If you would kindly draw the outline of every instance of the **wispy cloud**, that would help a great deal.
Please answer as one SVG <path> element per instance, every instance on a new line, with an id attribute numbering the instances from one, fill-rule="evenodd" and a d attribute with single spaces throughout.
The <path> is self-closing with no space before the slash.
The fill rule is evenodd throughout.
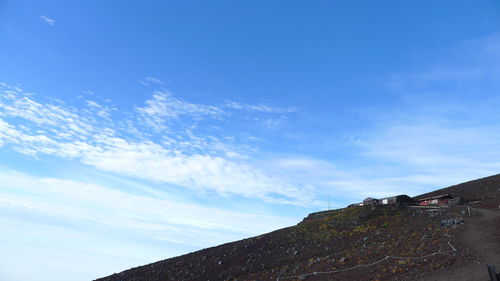
<path id="1" fill-rule="evenodd" d="M 40 17 L 41 21 L 51 26 L 54 26 L 56 22 L 55 21 L 55 20 L 43 15 L 41 16 Z"/>
<path id="2" fill-rule="evenodd" d="M 500 64 L 500 56 L 495 56 L 495 52 L 500 53 L 500 36 L 492 35 L 452 47 L 453 51 L 441 56 L 441 61 L 434 61 L 421 69 L 385 77 L 389 90 L 398 94 L 397 107 L 372 107 L 364 112 L 364 124 L 359 129 L 346 131 L 335 145 L 342 148 L 342 152 L 325 157 L 329 161 L 322 161 L 321 157 L 280 155 L 265 167 L 277 174 L 286 174 L 292 182 L 307 184 L 315 187 L 316 197 L 324 202 L 330 193 L 339 207 L 355 200 L 360 200 L 368 196 L 378 197 L 405 193 L 414 195 L 469 180 L 500 173 L 500 121 L 497 74 Z M 397 85 L 391 84 L 397 76 Z"/>
<path id="3" fill-rule="evenodd" d="M 500 73 L 498 65 L 500 64 L 500 33 L 495 33 L 484 37 L 465 40 L 454 46 L 450 46 L 446 51 L 441 54 L 439 59 L 434 59 L 427 65 L 421 68 L 392 74 L 390 77 L 384 77 L 382 83 L 386 85 L 392 92 L 413 98 L 424 95 L 436 98 L 440 96 L 447 97 L 451 94 L 455 96 L 462 96 L 473 92 L 480 97 L 492 94 L 493 86 L 497 87 L 496 79 Z"/>
<path id="4" fill-rule="evenodd" d="M 90 114 L 89 115 L 95 114 L 99 117 L 109 120 L 109 116 L 110 118 L 112 112 L 117 110 L 115 107 L 103 105 L 93 100 L 85 100 L 85 102 L 88 108 L 88 110 Z"/>
<path id="5" fill-rule="evenodd" d="M 160 236 L 164 239 L 177 240 L 181 243 L 200 247 L 204 247 L 239 237 L 257 234 L 268 229 L 270 224 L 275 227 L 286 226 L 295 220 L 278 217 L 247 214 L 216 209 L 131 194 L 101 186 L 76 181 L 53 178 L 38 178 L 17 172 L 9 171 L 1 171 L 0 176 L 2 189 L 0 201 L 0 208 L 18 209 L 40 215 L 68 221 L 78 221 L 82 224 L 106 227 L 117 229 L 125 233 L 142 233 L 144 238 L 153 240 Z M 176 216 L 166 216 L 169 212 Z M 72 202 L 69 206 L 66 202 Z M 266 224 L 261 223 L 266 220 Z"/>
<path id="6" fill-rule="evenodd" d="M 223 105 L 227 108 L 241 110 L 253 111 L 269 113 L 290 113 L 297 112 L 299 108 L 293 107 L 278 107 L 262 104 L 255 105 L 243 103 L 232 101 L 225 101 L 227 102 Z"/>
<path id="7" fill-rule="evenodd" d="M 36 101 L 35 96 L 4 84 L 4 90 L 0 100 L 0 143 L 23 153 L 32 155 L 45 154 L 74 159 L 103 171 L 181 187 L 200 194 L 216 194 L 220 196 L 239 196 L 271 203 L 289 203 L 304 206 L 318 206 L 326 193 L 330 193 L 342 204 L 368 196 L 382 196 L 401 193 L 415 194 L 462 181 L 497 173 L 500 165 L 496 151 L 500 151 L 500 117 L 497 113 L 500 102 L 492 88 L 484 88 L 480 99 L 463 98 L 455 93 L 464 90 L 452 85 L 468 80 L 469 85 L 495 85 L 494 77 L 484 72 L 494 68 L 495 61 L 482 65 L 483 56 L 477 55 L 474 60 L 459 65 L 442 61 L 439 67 L 447 70 L 445 74 L 437 74 L 435 64 L 418 72 L 397 74 L 402 78 L 396 91 L 402 96 L 400 107 L 372 109 L 366 113 L 370 120 L 363 128 L 346 132 L 342 143 L 344 151 L 336 155 L 310 156 L 296 155 L 292 153 L 274 154 L 254 148 L 247 149 L 243 140 L 231 135 L 219 134 L 221 129 L 209 130 L 225 124 L 237 113 L 248 113 L 253 123 L 269 119 L 269 127 L 294 112 L 294 108 L 251 105 L 229 101 L 219 105 L 194 103 L 176 97 L 168 91 L 156 91 L 143 105 L 129 110 L 130 119 L 107 123 L 103 122 L 104 118 L 93 119 L 83 111 L 76 111 L 69 107 Z M 442 96 L 430 96 L 425 94 L 432 89 L 435 82 L 446 84 L 441 89 Z M 495 43 L 491 40 L 481 40 L 485 54 L 489 54 Z M 99 110 L 103 105 L 87 99 L 86 108 Z M 415 88 L 415 78 L 427 81 Z M 475 70 L 469 73 L 460 72 L 466 68 Z"/>
<path id="8" fill-rule="evenodd" d="M 325 206 L 329 194 L 336 207 L 342 207 L 349 203 L 369 197 L 381 197 L 400 194 L 416 195 L 469 180 L 500 173 L 500 115 L 496 109 L 500 106 L 500 100 L 486 100 L 461 106 L 435 103 L 430 107 L 426 103 L 401 110 L 386 110 L 382 112 L 372 112 L 371 117 L 375 122 L 361 130 L 350 132 L 351 136 L 341 143 L 344 155 L 332 159 L 309 156 L 299 156 L 279 155 L 261 166 L 277 175 L 286 176 L 291 182 L 314 186 L 316 205 Z"/>
<path id="9" fill-rule="evenodd" d="M 451 48 L 441 58 L 420 69 L 405 73 L 400 73 L 387 77 L 389 89 L 398 94 L 401 99 L 398 108 L 373 110 L 369 112 L 372 122 L 361 131 L 353 132 L 348 143 L 355 150 L 361 168 L 344 179 L 340 177 L 330 182 L 334 187 L 346 189 L 379 191 L 389 190 L 402 192 L 409 190 L 416 192 L 426 191 L 463 181 L 495 174 L 500 172 L 500 115 L 497 109 L 500 105 L 500 100 L 497 95 L 499 84 L 497 79 L 500 59 L 495 53 L 499 54 L 500 38 L 497 33 L 486 37 L 465 41 Z"/>
<path id="10" fill-rule="evenodd" d="M 58 178 L 38 177 L 13 171 L 0 169 L 0 226 L 5 230 L 0 233 L 2 256 L 13 254 L 4 264 L 11 264 L 12 268 L 1 267 L 2 276 L 8 273 L 19 278 L 21 270 L 20 265 L 30 262 L 34 263 L 33 270 L 42 272 L 51 269 L 76 274 L 76 280 L 88 280 L 130 267 L 185 253 L 187 249 L 195 250 L 259 234 L 263 232 L 296 223 L 295 219 L 280 216 L 258 215 L 228 211 L 172 201 L 167 199 L 130 193 L 105 186 Z M 99 263 L 90 270 L 85 269 L 73 263 L 91 263 Z M 43 273 L 41 280 L 51 280 Z M 41 255 L 50 259 L 40 259 Z"/>
<path id="11" fill-rule="evenodd" d="M 75 159 L 104 171 L 180 186 L 197 192 L 214 193 L 225 196 L 240 196 L 260 199 L 266 202 L 298 204 L 304 204 L 311 199 L 309 187 L 297 186 L 283 178 L 272 175 L 245 161 L 239 152 L 215 137 L 205 135 L 198 137 L 188 128 L 163 135 L 161 142 L 151 138 L 135 139 L 118 126 L 110 127 L 91 114 L 62 106 L 38 102 L 20 89 L 15 90 L 5 85 L 5 89 L 0 97 L 0 125 L 3 129 L 0 135 L 0 142 L 4 145 L 9 145 L 19 152 L 30 155 L 47 154 L 69 159 Z M 161 129 L 167 121 L 186 115 L 195 118 L 203 116 L 216 116 L 223 113 L 218 107 L 191 103 L 175 98 L 169 92 L 155 92 L 150 100 L 146 101 L 146 106 L 136 109 L 138 115 L 130 120 L 137 128 L 144 120 L 154 128 Z M 85 101 L 88 107 L 97 109 L 101 106 L 93 101 Z M 22 126 L 14 122 L 15 118 L 23 119 Z"/>
<path id="12" fill-rule="evenodd" d="M 51 158 L 54 162 L 70 160 L 76 165 L 106 175 L 104 181 L 99 175 L 98 184 L 56 177 L 42 177 L 0 168 L 0 227 L 9 231 L 0 233 L 0 240 L 7 241 L 0 249 L 2 253 L 16 253 L 16 258 L 10 260 L 12 267 L 0 273 L 19 277 L 19 265 L 31 259 L 17 259 L 21 252 L 31 255 L 45 255 L 50 252 L 51 259 L 37 263 L 36 269 L 42 272 L 60 267 L 81 268 L 66 261 L 86 263 L 99 261 L 99 266 L 91 271 L 82 270 L 75 273 L 82 280 L 88 280 L 135 265 L 185 253 L 189 251 L 251 236 L 296 223 L 296 219 L 283 216 L 259 215 L 261 211 L 254 206 L 271 206 L 269 203 L 302 205 L 311 204 L 311 187 L 291 183 L 287 178 L 274 175 L 252 162 L 243 143 L 235 146 L 235 137 L 230 135 L 213 135 L 209 129 L 197 124 L 207 123 L 215 127 L 222 117 L 232 118 L 223 106 L 192 103 L 176 97 L 171 92 L 157 91 L 140 107 L 118 110 L 112 103 L 104 102 L 96 95 L 78 98 L 81 104 L 68 105 L 63 102 L 45 102 L 42 97 L 0 82 L 0 148 L 28 155 L 24 160 Z M 228 203 L 217 207 L 211 207 L 195 198 L 215 198 L 221 201 L 251 201 L 253 210 L 240 207 L 240 211 L 229 211 Z M 25 233 L 26 227 L 35 232 L 37 236 Z M 178 196 L 167 193 L 164 189 L 183 194 Z M 120 178 L 118 185 L 107 177 Z M 118 120 L 115 115 L 127 116 Z M 138 188 L 134 181 L 142 183 Z M 67 243 L 77 240 L 83 243 Z"/>
<path id="13" fill-rule="evenodd" d="M 192 118 L 213 117 L 222 115 L 225 111 L 216 106 L 191 103 L 174 97 L 171 92 L 165 91 L 155 91 L 151 99 L 147 100 L 145 107 L 138 107 L 137 110 L 145 122 L 153 128 L 157 130 L 165 129 L 167 122 L 180 117 L 185 116 Z"/>
<path id="14" fill-rule="evenodd" d="M 165 83 L 165 82 L 157 78 L 153 77 L 145 77 L 139 81 L 142 84 L 146 86 L 149 86 L 153 84 L 160 85 L 164 85 Z"/>

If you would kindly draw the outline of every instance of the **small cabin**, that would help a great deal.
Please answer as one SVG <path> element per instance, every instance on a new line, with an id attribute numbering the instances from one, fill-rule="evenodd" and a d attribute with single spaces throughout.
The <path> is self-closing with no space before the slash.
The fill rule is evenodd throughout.
<path id="1" fill-rule="evenodd" d="M 419 205 L 422 206 L 430 206 L 428 205 L 434 206 L 438 206 L 447 205 L 452 198 L 451 196 L 447 194 L 442 194 L 444 195 L 439 195 L 431 197 L 423 198 L 419 199 Z"/>
<path id="2" fill-rule="evenodd" d="M 362 203 L 357 203 L 349 205 L 348 207 L 362 206 L 379 205 L 391 205 L 402 206 L 415 205 L 417 204 L 415 200 L 407 195 L 399 195 L 395 196 L 387 197 L 379 199 L 378 199 L 370 197 L 365 198 Z"/>
<path id="3" fill-rule="evenodd" d="M 363 205 L 377 205 L 379 204 L 379 200 L 371 197 L 367 197 L 367 198 L 363 200 Z"/>
<path id="4" fill-rule="evenodd" d="M 388 197 L 379 199 L 380 204 L 385 205 L 396 205 L 401 206 L 416 205 L 416 203 L 414 199 L 406 195 L 398 195 L 396 196 Z"/>

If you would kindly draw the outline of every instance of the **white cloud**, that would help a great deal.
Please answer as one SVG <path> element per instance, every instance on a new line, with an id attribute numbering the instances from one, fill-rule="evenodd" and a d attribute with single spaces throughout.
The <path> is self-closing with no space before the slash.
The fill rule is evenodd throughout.
<path id="1" fill-rule="evenodd" d="M 378 124 L 372 135 L 358 144 L 365 149 L 365 155 L 386 161 L 396 162 L 419 170 L 426 173 L 434 171 L 450 173 L 454 171 L 467 174 L 472 177 L 484 175 L 485 172 L 494 172 L 498 167 L 499 152 L 500 126 L 496 123 L 491 123 L 481 118 L 476 121 L 453 120 L 441 114 L 431 117 L 427 113 L 427 118 L 423 120 L 415 116 L 419 116 L 419 110 L 412 112 L 413 117 L 405 114 L 398 116 L 398 121 Z M 490 105 L 484 105 L 479 108 L 468 107 L 467 111 L 488 111 Z M 461 111 L 453 110 L 447 114 L 458 116 Z M 480 173 L 474 172 L 482 169 Z"/>
<path id="2" fill-rule="evenodd" d="M 101 151 L 94 151 L 84 154 L 82 158 L 83 162 L 103 170 L 126 174 L 149 180 L 168 183 L 203 192 L 215 192 L 222 195 L 237 195 L 252 198 L 258 198 L 271 202 L 280 201 L 270 195 L 276 194 L 283 198 L 297 202 L 304 202 L 310 199 L 306 192 L 281 179 L 271 177 L 251 166 L 220 157 L 200 154 L 186 155 L 166 149 L 157 144 L 151 143 L 128 143 L 121 139 L 106 138 L 101 140 Z"/>
<path id="3" fill-rule="evenodd" d="M 153 77 L 144 77 L 143 79 L 139 81 L 142 84 L 146 86 L 150 86 L 152 84 L 163 85 L 166 83 L 161 80 L 157 78 Z"/>
<path id="4" fill-rule="evenodd" d="M 361 131 L 352 133 L 351 142 L 347 144 L 357 155 L 358 169 L 345 178 L 340 177 L 329 182 L 333 187 L 346 190 L 352 189 L 366 196 L 369 190 L 375 196 L 384 192 L 399 193 L 419 193 L 477 178 L 499 173 L 500 167 L 500 122 L 498 90 L 498 79 L 500 60 L 499 52 L 500 38 L 498 34 L 463 42 L 457 46 L 450 47 L 437 61 L 433 60 L 428 66 L 417 71 L 393 75 L 387 79 L 389 88 L 401 97 L 397 108 L 388 109 L 382 108 L 369 111 L 371 124 Z"/>
<path id="5" fill-rule="evenodd" d="M 435 120 L 435 124 L 420 123 L 410 119 L 399 119 L 402 125 L 388 124 L 381 124 L 371 131 L 366 139 L 356 145 L 361 150 L 360 161 L 360 167 L 353 167 L 351 172 L 344 170 L 347 176 L 340 176 L 324 183 L 334 190 L 342 190 L 361 199 L 367 196 L 378 197 L 399 194 L 406 194 L 415 195 L 462 182 L 499 173 L 500 165 L 500 132 L 500 126 L 483 126 L 439 123 L 439 119 Z"/>
<path id="6" fill-rule="evenodd" d="M 148 125 L 157 130 L 162 130 L 166 128 L 167 121 L 181 117 L 186 116 L 191 118 L 212 117 L 218 116 L 224 113 L 220 108 L 216 106 L 190 103 L 173 97 L 171 93 L 167 91 L 155 91 L 152 98 L 146 101 L 146 106 L 137 108 L 137 110 Z"/>
<path id="7" fill-rule="evenodd" d="M 102 105 L 95 101 L 91 100 L 86 100 L 85 102 L 89 108 L 91 114 L 88 115 L 96 115 L 101 118 L 109 120 L 112 111 L 116 111 L 116 108 Z"/>
<path id="8" fill-rule="evenodd" d="M 91 107 L 96 108 L 100 108 L 101 106 L 96 102 L 91 100 L 87 100 L 85 101 L 88 106 Z"/>
<path id="9" fill-rule="evenodd" d="M 29 94 L 17 93 L 7 89 L 0 96 L 0 116 L 7 117 L 18 117 L 32 122 L 39 126 L 50 126 L 66 132 L 75 137 L 79 136 L 82 137 L 92 131 L 92 126 L 88 124 L 87 120 L 65 108 L 56 105 L 39 103 L 32 99 Z"/>
<path id="10" fill-rule="evenodd" d="M 126 134 L 118 127 L 106 127 L 102 121 L 88 113 L 46 103 L 40 103 L 22 93 L 10 93 L 9 87 L 0 98 L 0 121 L 0 126 L 5 129 L 0 134 L 0 143 L 12 146 L 16 151 L 31 155 L 43 154 L 78 160 L 101 170 L 157 182 L 167 183 L 203 193 L 213 193 L 225 196 L 240 196 L 260 199 L 268 202 L 304 205 L 311 200 L 310 187 L 298 186 L 291 183 L 284 178 L 274 176 L 245 161 L 245 156 L 214 137 L 208 136 L 198 137 L 188 128 L 181 133 L 176 131 L 170 138 L 166 134 L 161 143 L 148 138 L 135 140 Z M 152 99 L 148 100 L 145 107 L 137 109 L 138 119 L 148 120 L 155 129 L 163 125 L 165 119 L 176 119 L 183 115 L 194 116 L 210 116 L 223 114 L 219 107 L 189 103 L 172 97 L 170 93 L 155 92 Z M 17 126 L 6 119 L 19 118 L 24 119 L 23 126 Z M 102 106 L 94 101 L 85 101 L 89 108 L 98 109 Z M 49 131 L 49 134 L 35 134 L 39 130 Z"/>
<path id="11" fill-rule="evenodd" d="M 136 116 L 122 122 L 123 126 L 104 126 L 103 119 L 91 119 L 86 113 L 61 106 L 37 102 L 32 96 L 4 85 L 6 89 L 0 97 L 0 145 L 9 145 L 19 152 L 32 155 L 45 154 L 74 159 L 103 171 L 178 186 L 202 194 L 215 194 L 223 196 L 238 196 L 257 199 L 272 203 L 289 203 L 304 206 L 315 206 L 323 204 L 318 201 L 328 193 L 342 206 L 350 200 L 357 200 L 367 196 L 383 196 L 402 193 L 414 194 L 470 179 L 497 173 L 500 156 L 494 151 L 499 151 L 500 116 L 496 113 L 495 100 L 481 101 L 464 107 L 457 104 L 435 104 L 424 103 L 402 113 L 398 111 L 372 112 L 373 126 L 354 133 L 353 141 L 345 144 L 349 158 L 340 159 L 336 165 L 336 159 L 322 160 L 312 157 L 260 154 L 259 158 L 247 157 L 246 152 L 216 137 L 206 134 L 196 135 L 196 126 L 181 127 L 181 130 L 163 131 L 159 139 L 152 138 L 140 123 L 150 118 L 149 122 L 158 128 L 174 121 L 176 126 L 193 122 L 182 122 L 183 117 L 220 116 L 226 113 L 216 106 L 190 103 L 173 97 L 171 93 L 156 92 L 144 107 L 136 108 Z M 87 107 L 98 110 L 102 105 L 93 101 L 87 101 Z M 15 118 L 23 118 L 22 126 L 13 122 Z M 483 118 L 490 118 L 482 125 Z M 471 122 L 475 118 L 480 121 Z M 463 116 L 457 119 L 453 116 Z"/>
<path id="12" fill-rule="evenodd" d="M 476 122 L 457 120 L 453 121 L 446 117 L 460 115 L 459 110 L 450 110 L 444 117 L 441 111 L 432 114 L 426 110 L 425 115 L 421 109 L 408 110 L 405 114 L 397 114 L 393 112 L 385 112 L 385 121 L 378 121 L 372 128 L 366 128 L 354 142 L 343 144 L 347 157 L 325 161 L 309 157 L 295 157 L 277 156 L 276 160 L 260 166 L 282 177 L 287 176 L 291 182 L 314 186 L 315 198 L 323 202 L 314 202 L 315 205 L 326 206 L 326 200 L 330 194 L 336 208 L 369 197 L 382 197 L 400 194 L 408 194 L 412 196 L 466 181 L 500 173 L 500 122 L 484 122 L 478 118 Z M 488 112 L 500 105 L 487 103 L 479 107 L 467 107 L 468 111 L 481 112 Z M 427 118 L 421 119 L 422 114 Z"/>
<path id="13" fill-rule="evenodd" d="M 128 193 L 100 186 L 76 181 L 53 178 L 40 178 L 13 171 L 0 171 L 0 195 L 0 208 L 19 210 L 33 214 L 65 221 L 78 221 L 80 225 L 91 225 L 95 228 L 102 227 L 118 230 L 122 233 L 138 234 L 145 239 L 153 240 L 157 238 L 177 240 L 179 243 L 204 247 L 247 236 L 254 235 L 274 229 L 296 223 L 295 219 L 233 212 L 148 197 Z"/>
<path id="14" fill-rule="evenodd" d="M 21 134 L 11 125 L 4 121 L 5 120 L 0 119 L 0 146 L 1 146 L 6 142 L 10 142 L 14 143 L 18 142 L 18 140 Z"/>
<path id="15" fill-rule="evenodd" d="M 281 107 L 277 107 L 261 104 L 256 105 L 241 103 L 233 101 L 227 101 L 224 105 L 226 108 L 240 110 L 254 111 L 268 113 L 274 113 L 281 114 L 297 112 L 299 108 L 293 107 L 289 107 L 285 108 Z"/>
<path id="16" fill-rule="evenodd" d="M 264 127 L 270 129 L 274 129 L 279 127 L 285 124 L 286 120 L 285 118 L 267 118 L 269 119 L 265 119 L 262 123 Z"/>
<path id="17" fill-rule="evenodd" d="M 43 22 L 51 26 L 54 26 L 55 24 L 55 20 L 52 19 L 46 16 L 42 16 L 44 15 L 40 16 L 40 18 L 42 21 Z"/>
<path id="18" fill-rule="evenodd" d="M 0 169 L 0 238 L 3 242 L 0 246 L 0 256 L 7 258 L 0 270 L 0 276 L 9 276 L 11 280 L 28 280 L 35 274 L 41 274 L 39 280 L 55 280 L 63 272 L 67 274 L 76 274 L 74 280 L 90 280 L 142 264 L 148 263 L 207 247 L 244 238 L 297 223 L 297 219 L 276 216 L 260 215 L 229 211 L 176 202 L 159 195 L 152 197 L 110 188 L 105 186 L 58 178 L 36 177 L 13 171 Z M 24 264 L 34 262 L 29 275 L 22 271 Z M 120 182 L 121 189 L 127 190 L 131 187 Z"/>

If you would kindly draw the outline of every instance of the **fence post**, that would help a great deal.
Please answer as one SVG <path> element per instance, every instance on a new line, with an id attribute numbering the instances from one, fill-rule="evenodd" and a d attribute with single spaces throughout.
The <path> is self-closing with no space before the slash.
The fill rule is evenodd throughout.
<path id="1" fill-rule="evenodd" d="M 487 265 L 488 272 L 490 277 L 491 281 L 500 281 L 500 273 L 498 273 L 497 275 L 496 270 L 494 266 Z"/>

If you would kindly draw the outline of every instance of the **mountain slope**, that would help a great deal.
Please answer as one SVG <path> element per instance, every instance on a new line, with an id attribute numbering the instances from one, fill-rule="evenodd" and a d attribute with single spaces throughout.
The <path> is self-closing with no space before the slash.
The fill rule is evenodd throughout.
<path id="1" fill-rule="evenodd" d="M 443 194 L 448 194 L 454 197 L 462 197 L 466 202 L 481 201 L 481 206 L 489 208 L 497 208 L 500 204 L 500 174 L 474 180 L 444 188 L 420 195 L 415 197 L 416 199 L 430 197 Z"/>
<path id="2" fill-rule="evenodd" d="M 456 206 L 438 213 L 431 213 L 418 209 L 406 209 L 389 206 L 365 206 L 313 213 L 297 225 L 254 237 L 202 250 L 185 255 L 134 268 L 96 280 L 103 281 L 142 281 L 191 280 L 195 281 L 234 280 L 416 280 L 449 280 L 444 277 L 457 269 L 477 271 L 471 264 L 478 255 L 475 251 L 478 246 L 466 237 L 478 229 L 473 226 L 482 224 L 474 215 L 470 217 L 463 216 L 466 206 Z M 499 197 L 500 175 L 468 182 L 418 196 L 420 198 L 446 193 L 462 197 L 469 201 L 484 200 L 494 204 Z M 490 233 L 483 233 L 483 240 L 492 235 L 496 235 L 495 229 L 500 229 L 500 218 L 488 224 Z M 443 220 L 452 221 L 446 226 L 442 226 Z M 500 241 L 493 240 L 491 245 L 500 245 Z M 432 279 L 435 274 L 441 274 L 440 279 Z M 464 219 L 469 229 L 460 224 Z"/>
<path id="3" fill-rule="evenodd" d="M 255 237 L 199 251 L 182 256 L 131 269 L 99 280 L 101 281 L 180 280 L 275 280 L 279 277 L 305 274 L 309 272 L 337 270 L 380 260 L 388 256 L 414 257 L 451 249 L 447 242 L 446 229 L 441 227 L 436 219 L 409 210 L 385 208 L 358 207 L 347 209 L 324 212 L 306 219 L 298 225 Z M 370 268 L 363 268 L 336 274 L 341 280 L 376 280 L 371 277 L 383 280 L 443 267 L 456 261 L 456 257 L 436 255 L 425 260 L 410 261 L 403 259 L 391 259 Z M 325 274 L 309 280 L 331 280 Z"/>

